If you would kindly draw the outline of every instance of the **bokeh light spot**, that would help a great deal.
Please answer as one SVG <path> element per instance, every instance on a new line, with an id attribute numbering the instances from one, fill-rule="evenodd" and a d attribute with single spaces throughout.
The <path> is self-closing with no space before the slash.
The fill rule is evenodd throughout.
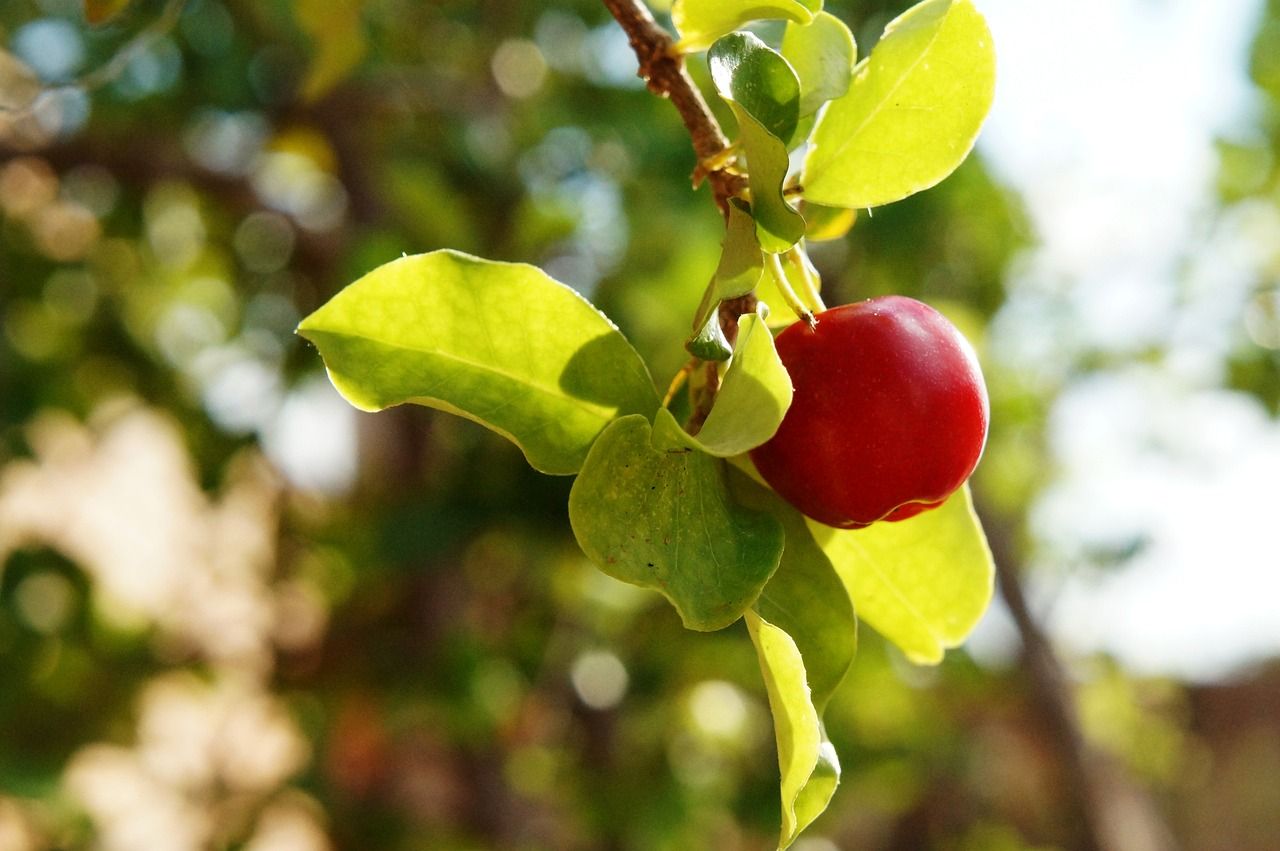
<path id="1" fill-rule="evenodd" d="M 607 651 L 589 651 L 578 656 L 571 666 L 571 678 L 575 691 L 584 704 L 593 709 L 602 710 L 614 708 L 621 702 L 627 691 L 629 680 L 626 668 L 616 655 Z"/>
<path id="2" fill-rule="evenodd" d="M 494 78 L 500 90 L 509 97 L 519 99 L 527 98 L 537 93 L 544 83 L 547 73 L 547 64 L 542 52 L 535 43 L 522 39 L 510 39 L 501 43 L 493 55 L 491 66 Z"/>

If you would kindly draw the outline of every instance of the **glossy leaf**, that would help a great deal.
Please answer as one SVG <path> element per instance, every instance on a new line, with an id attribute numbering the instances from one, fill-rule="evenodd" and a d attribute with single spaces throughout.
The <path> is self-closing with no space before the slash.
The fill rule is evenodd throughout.
<path id="1" fill-rule="evenodd" d="M 671 12 L 673 22 L 680 37 L 678 48 L 686 52 L 704 50 L 719 38 L 755 20 L 770 19 L 783 19 L 804 23 L 811 21 L 814 15 L 822 9 L 822 0 L 675 0 Z"/>
<path id="2" fill-rule="evenodd" d="M 576 292 L 529 265 L 487 261 L 456 252 L 440 251 L 396 260 L 377 269 L 346 288 L 300 324 L 299 332 L 319 348 L 334 385 L 357 408 L 370 411 L 410 402 L 461 414 L 507 437 L 520 446 L 531 465 L 544 473 L 565 474 L 577 472 L 597 435 L 616 417 L 631 414 L 650 415 L 659 402 L 644 363 L 614 325 Z"/>
<path id="3" fill-rule="evenodd" d="M 720 95 L 727 101 L 743 108 L 770 134 L 781 140 L 789 139 L 799 117 L 800 97 L 800 82 L 795 72 L 783 57 L 750 32 L 740 32 L 725 36 L 714 44 L 708 55 L 708 61 L 714 83 Z"/>
<path id="4" fill-rule="evenodd" d="M 858 65 L 849 93 L 829 105 L 810 138 L 811 145 L 801 178 L 807 200 L 833 206 L 863 208 L 889 203 L 935 185 L 949 174 L 968 156 L 994 96 L 995 58 L 991 35 L 983 18 L 969 0 L 926 0 L 891 22 L 870 56 Z"/>
<path id="5" fill-rule="evenodd" d="M 738 199 L 730 199 L 726 232 L 719 263 L 696 314 L 694 322 L 695 337 L 703 334 L 709 322 L 716 316 L 720 302 L 748 294 L 754 290 L 763 273 L 763 262 L 755 223 L 747 206 Z"/>
<path id="6" fill-rule="evenodd" d="M 696 437 L 681 432 L 684 445 L 718 457 L 730 457 L 744 453 L 768 440 L 777 430 L 791 402 L 792 388 L 790 378 L 776 351 L 772 335 L 761 316 L 749 314 L 741 317 L 734 355 L 726 372 L 711 412 Z"/>
<path id="7" fill-rule="evenodd" d="M 779 849 L 785 849 L 793 843 L 803 829 L 825 809 L 838 783 L 839 773 L 838 759 L 823 729 L 818 709 L 814 706 L 803 659 L 796 643 L 786 631 L 763 618 L 756 611 L 749 611 L 746 616 L 749 633 L 755 646 L 765 683 L 774 724 L 779 760 L 782 811 Z"/>
<path id="8" fill-rule="evenodd" d="M 652 428 L 642 415 L 619 418 L 597 439 L 569 495 L 569 517 L 575 536 L 584 552 L 603 572 L 622 581 L 661 592 L 673 603 L 687 629 L 718 630 L 737 620 L 756 598 L 778 565 L 784 544 L 781 526 L 771 515 L 738 506 L 729 493 L 724 462 L 687 446 L 681 429 L 667 409 L 659 409 Z"/>
<path id="9" fill-rule="evenodd" d="M 926 665 L 942 661 L 945 650 L 959 645 L 976 625 L 991 600 L 994 569 L 991 555 L 966 486 L 941 506 L 904 521 L 876 523 L 864 529 L 839 530 L 807 520 L 815 540 L 830 559 L 849 592 L 860 618 L 898 646 L 912 661 Z"/>
<path id="10" fill-rule="evenodd" d="M 698 330 L 685 343 L 686 350 L 695 357 L 705 361 L 728 361 L 732 356 L 733 350 L 721 326 L 718 312 L 709 315 Z"/>
<path id="11" fill-rule="evenodd" d="M 784 58 L 751 33 L 734 33 L 719 39 L 707 54 L 712 77 L 718 92 L 730 105 L 739 124 L 740 143 L 746 155 L 752 200 L 751 208 L 761 246 L 765 251 L 779 253 L 794 245 L 804 234 L 804 218 L 785 201 L 783 186 L 789 166 L 786 142 L 791 136 L 799 118 L 800 89 L 798 78 Z"/>
<path id="12" fill-rule="evenodd" d="M 808 115 L 817 111 L 825 102 L 842 97 L 849 88 L 856 59 L 856 44 L 851 31 L 840 19 L 827 12 L 819 12 L 808 25 L 795 22 L 788 23 L 781 45 L 781 54 L 792 66 L 800 82 L 801 97 L 799 106 L 801 115 Z"/>

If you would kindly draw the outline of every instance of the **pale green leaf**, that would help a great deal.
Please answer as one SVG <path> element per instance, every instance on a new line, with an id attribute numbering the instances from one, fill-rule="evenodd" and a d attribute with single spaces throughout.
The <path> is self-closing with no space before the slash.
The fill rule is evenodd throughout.
<path id="1" fill-rule="evenodd" d="M 718 38 L 737 29 L 754 20 L 783 19 L 807 23 L 822 9 L 822 0 L 675 0 L 671 12 L 673 22 L 680 37 L 678 48 L 685 52 L 705 50 Z"/>
<path id="2" fill-rule="evenodd" d="M 781 46 L 781 54 L 791 65 L 799 79 L 801 92 L 800 113 L 805 116 L 816 112 L 825 102 L 842 97 L 849 88 L 856 56 L 856 46 L 854 38 L 848 27 L 839 19 L 827 12 L 819 12 L 809 24 L 791 22 L 787 25 Z"/>
<path id="3" fill-rule="evenodd" d="M 549 474 L 576 473 L 597 435 L 615 418 L 629 414 L 650 415 L 659 403 L 645 364 L 613 324 L 578 294 L 531 265 L 487 261 L 448 250 L 398 259 L 377 269 L 346 288 L 300 324 L 299 332 L 318 347 L 335 386 L 355 407 L 371 411 L 409 402 L 453 412 L 478 422 L 516 442 L 534 468 Z"/>
<path id="4" fill-rule="evenodd" d="M 823 727 L 818 760 L 809 779 L 796 797 L 794 809 L 795 813 L 796 833 L 792 841 L 827 809 L 839 784 L 841 769 L 837 752 L 827 736 Z"/>
<path id="5" fill-rule="evenodd" d="M 985 612 L 991 598 L 994 569 L 990 551 L 966 486 L 937 508 L 899 522 L 878 522 L 864 529 L 839 530 L 808 520 L 814 538 L 830 559 L 852 599 L 859 618 L 895 644 L 915 663 L 930 664 L 941 661 L 946 649 L 960 645 Z"/>
<path id="6" fill-rule="evenodd" d="M 605 573 L 624 582 L 659 591 L 672 602 L 687 629 L 718 630 L 737 620 L 756 598 L 778 565 L 783 547 L 782 527 L 772 516 L 739 506 L 728 493 L 725 462 L 685 446 L 680 427 L 665 408 L 658 410 L 653 429 L 642 415 L 617 419 L 595 442 L 569 496 L 569 515 L 574 534 L 586 555 Z"/>
<path id="7" fill-rule="evenodd" d="M 711 336 L 720 328 L 716 320 L 717 308 L 721 302 L 748 294 L 754 290 L 763 272 L 763 261 L 755 223 L 747 206 L 738 199 L 730 199 L 726 232 L 719 263 L 696 314 L 694 322 L 695 335 L 691 342 Z M 709 360 L 725 360 L 731 351 L 725 342 L 725 357 L 705 357 L 690 347 L 691 353 Z M 714 322 L 714 329 L 707 327 Z"/>
<path id="8" fill-rule="evenodd" d="M 787 203 L 782 191 L 790 162 L 785 141 L 791 137 L 799 119 L 800 85 L 795 73 L 784 58 L 751 33 L 733 33 L 718 40 L 708 54 L 709 67 L 718 92 L 730 105 L 739 124 L 740 144 L 746 156 L 752 200 L 751 208 L 761 246 L 765 251 L 779 253 L 794 245 L 804 234 L 804 218 Z"/>
<path id="9" fill-rule="evenodd" d="M 834 749 L 825 736 L 819 713 L 812 700 L 804 663 L 796 643 L 786 631 L 764 619 L 756 611 L 748 611 L 745 619 L 758 656 L 773 716 L 781 779 L 782 812 L 779 850 L 789 847 L 805 827 L 826 808 L 838 782 L 839 764 Z"/>
<path id="10" fill-rule="evenodd" d="M 891 22 L 870 56 L 857 66 L 849 93 L 829 104 L 810 138 L 811 146 L 802 171 L 806 199 L 832 206 L 863 208 L 889 203 L 935 185 L 950 174 L 970 152 L 994 97 L 995 59 L 993 43 L 987 25 L 970 0 L 925 0 Z"/>
<path id="11" fill-rule="evenodd" d="M 776 351 L 772 335 L 761 316 L 749 314 L 741 317 L 734 354 L 724 377 L 711 412 L 695 438 L 681 431 L 678 436 L 685 446 L 719 457 L 730 457 L 744 453 L 768 440 L 777 430 L 791 402 L 792 388 L 790 378 Z"/>

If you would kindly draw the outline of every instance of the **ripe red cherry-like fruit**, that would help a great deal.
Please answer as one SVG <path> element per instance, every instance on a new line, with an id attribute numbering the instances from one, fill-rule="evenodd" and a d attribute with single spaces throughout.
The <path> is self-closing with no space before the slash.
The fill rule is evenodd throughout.
<path id="1" fill-rule="evenodd" d="M 835 527 L 860 528 L 879 520 L 902 520 L 939 505 L 965 482 L 976 466 L 986 443 L 990 404 L 974 350 L 952 324 L 932 307 L 907 297 L 887 296 L 824 311 L 813 328 L 800 321 L 785 329 L 776 339 L 778 353 L 794 384 L 794 400 L 775 436 L 750 454 L 761 475 L 785 499 L 813 519 Z"/>

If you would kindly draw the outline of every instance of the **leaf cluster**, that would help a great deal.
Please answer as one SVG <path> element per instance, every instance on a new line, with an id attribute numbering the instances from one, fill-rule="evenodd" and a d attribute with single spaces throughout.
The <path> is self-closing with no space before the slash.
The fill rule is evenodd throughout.
<path id="1" fill-rule="evenodd" d="M 970 0 L 926 0 L 892 22 L 872 53 L 859 61 L 849 27 L 814 2 L 711 2 L 679 0 L 671 11 L 683 51 L 707 49 L 712 82 L 738 123 L 734 168 L 745 174 L 747 191 L 728 203 L 724 248 L 685 343 L 696 365 L 710 364 L 716 389 L 697 388 L 711 403 L 699 425 L 686 429 L 659 397 L 645 363 L 613 323 L 574 291 L 533 266 L 488 261 L 450 250 L 401 258 L 366 275 L 302 322 L 298 331 L 318 347 L 335 386 L 359 409 L 378 410 L 407 402 L 471 418 L 514 442 L 537 471 L 576 476 L 569 498 L 570 524 L 583 551 L 607 575 L 666 596 L 690 630 L 718 630 L 744 618 L 760 664 L 774 717 L 782 783 L 782 849 L 825 809 L 839 780 L 839 763 L 822 727 L 822 711 L 854 659 L 857 614 L 919 663 L 936 663 L 970 631 L 990 600 L 993 565 L 966 491 L 912 520 L 848 532 L 809 522 L 757 480 L 745 453 L 772 437 L 791 402 L 791 383 L 777 355 L 770 330 L 788 310 L 803 319 L 822 309 L 818 277 L 806 254 L 805 241 L 841 236 L 854 222 L 854 210 L 897 201 L 945 179 L 969 153 L 991 101 L 995 69 L 990 34 Z M 761 306 L 724 328 L 720 305 L 753 293 Z M 787 21 L 776 49 L 743 26 L 769 17 Z"/>

